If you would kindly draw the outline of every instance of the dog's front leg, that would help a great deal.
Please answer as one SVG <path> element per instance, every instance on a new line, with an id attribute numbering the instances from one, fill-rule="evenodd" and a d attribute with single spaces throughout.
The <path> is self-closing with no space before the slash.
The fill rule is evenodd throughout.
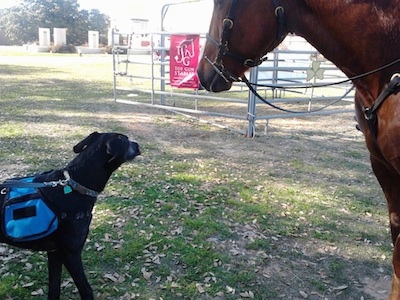
<path id="1" fill-rule="evenodd" d="M 49 251 L 47 252 L 48 260 L 48 300 L 56 300 L 60 299 L 60 289 L 61 283 L 62 267 L 62 263 L 60 259 L 57 251 Z"/>
<path id="2" fill-rule="evenodd" d="M 62 259 L 64 265 L 68 271 L 77 287 L 81 298 L 81 300 L 93 300 L 94 298 L 92 289 L 87 279 L 86 275 L 85 275 L 80 252 L 74 252 L 72 253 L 64 253 Z"/>

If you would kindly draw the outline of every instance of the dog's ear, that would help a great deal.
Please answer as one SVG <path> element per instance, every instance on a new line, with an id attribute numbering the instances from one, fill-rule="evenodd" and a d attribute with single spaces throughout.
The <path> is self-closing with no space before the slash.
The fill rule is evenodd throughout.
<path id="1" fill-rule="evenodd" d="M 100 133 L 96 132 L 94 132 L 92 133 L 80 142 L 73 147 L 73 151 L 76 153 L 80 153 L 81 152 L 90 144 L 97 139 L 100 135 Z"/>
<path id="2" fill-rule="evenodd" d="M 114 157 L 112 158 L 123 156 L 125 155 L 127 150 L 127 146 L 129 143 L 128 139 L 124 136 L 120 135 L 113 138 L 111 139 L 106 142 L 107 149 L 107 153 Z"/>

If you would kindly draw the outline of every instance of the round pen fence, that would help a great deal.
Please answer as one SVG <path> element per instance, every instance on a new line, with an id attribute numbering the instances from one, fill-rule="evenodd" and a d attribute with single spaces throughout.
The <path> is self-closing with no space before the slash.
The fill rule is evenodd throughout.
<path id="1" fill-rule="evenodd" d="M 171 85 L 171 62 L 176 56 L 170 57 L 171 49 L 170 41 L 174 34 L 163 32 L 146 32 L 131 34 L 123 34 L 113 31 L 114 100 L 120 103 L 147 106 L 164 109 L 192 117 L 201 116 L 214 124 L 226 127 L 253 137 L 256 133 L 256 123 L 262 121 L 262 125 L 266 131 L 269 120 L 279 118 L 315 116 L 354 112 L 352 86 L 345 75 L 303 40 L 298 37 L 289 37 L 283 44 L 283 48 L 277 49 L 268 55 L 268 60 L 258 67 L 253 68 L 246 75 L 254 90 L 250 91 L 244 83 L 235 83 L 230 91 L 217 94 L 210 93 L 197 86 L 193 88 L 178 88 Z M 199 34 L 200 52 L 205 40 L 205 34 Z"/>

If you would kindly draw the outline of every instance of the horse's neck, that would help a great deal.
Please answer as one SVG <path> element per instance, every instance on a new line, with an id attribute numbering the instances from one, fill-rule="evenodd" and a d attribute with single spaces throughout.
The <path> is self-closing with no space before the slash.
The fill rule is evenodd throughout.
<path id="1" fill-rule="evenodd" d="M 400 45 L 400 0 L 360 0 L 346 1 L 332 0 L 328 1 L 312 0 L 292 0 L 290 4 L 289 11 L 287 15 L 288 29 L 305 38 L 327 58 L 333 62 L 349 77 L 361 74 L 382 66 L 400 57 L 399 49 Z M 374 97 L 379 91 L 395 69 L 391 69 L 374 76 L 368 77 L 369 82 L 363 80 L 355 82 L 358 88 L 364 89 L 367 85 Z M 400 66 L 396 65 L 398 71 L 400 70 Z"/>

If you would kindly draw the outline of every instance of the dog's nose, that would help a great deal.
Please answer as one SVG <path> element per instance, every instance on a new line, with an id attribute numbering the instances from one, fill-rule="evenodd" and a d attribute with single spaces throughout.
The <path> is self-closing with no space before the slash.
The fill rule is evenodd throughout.
<path id="1" fill-rule="evenodd" d="M 129 159 L 133 159 L 135 157 L 142 154 L 141 153 L 141 152 L 139 148 L 139 144 L 135 142 L 130 142 L 130 150 L 128 155 Z"/>

